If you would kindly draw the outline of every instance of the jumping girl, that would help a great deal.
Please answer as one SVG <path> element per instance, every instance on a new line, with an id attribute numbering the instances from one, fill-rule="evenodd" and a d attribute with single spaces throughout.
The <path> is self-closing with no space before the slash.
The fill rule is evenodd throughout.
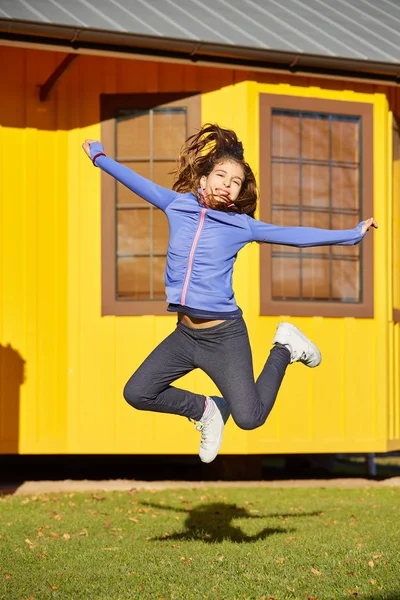
<path id="1" fill-rule="evenodd" d="M 165 276 L 168 311 L 177 313 L 178 320 L 176 328 L 147 358 L 125 385 L 124 396 L 127 402 L 136 409 L 181 415 L 195 422 L 201 436 L 199 455 L 203 462 L 211 462 L 217 455 L 221 445 L 224 426 L 230 415 L 240 428 L 250 430 L 261 426 L 271 412 L 288 364 L 299 361 L 309 367 L 317 367 L 321 361 L 320 351 L 300 330 L 290 323 L 279 323 L 266 364 L 255 383 L 252 356 L 246 325 L 235 300 L 232 284 L 233 267 L 239 250 L 250 242 L 272 243 L 300 247 L 331 245 L 351 245 L 359 243 L 371 226 L 376 228 L 377 224 L 373 218 L 361 222 L 354 230 L 327 230 L 305 227 L 280 227 L 254 219 L 258 194 L 255 176 L 245 160 L 242 145 L 233 131 L 207 124 L 196 134 L 187 139 L 180 154 L 172 190 L 161 187 L 106 156 L 101 142 L 86 139 L 82 147 L 94 164 L 166 214 L 169 225 L 169 239 Z M 218 387 L 222 397 L 205 396 L 172 386 L 172 382 L 197 368 L 202 369 Z"/>

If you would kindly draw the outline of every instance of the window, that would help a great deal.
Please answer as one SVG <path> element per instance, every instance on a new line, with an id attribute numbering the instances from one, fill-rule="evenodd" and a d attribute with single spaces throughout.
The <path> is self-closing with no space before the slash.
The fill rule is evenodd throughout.
<path id="1" fill-rule="evenodd" d="M 393 207 L 393 320 L 400 323 L 400 123 L 399 118 L 393 115 L 393 178 L 392 185 Z"/>
<path id="2" fill-rule="evenodd" d="M 102 286 L 103 291 L 102 314 L 129 315 L 167 314 L 164 287 L 164 272 L 168 241 L 168 224 L 164 213 L 151 205 L 106 174 L 102 173 Z M 169 189 L 174 181 L 171 172 L 176 166 L 180 149 L 186 138 L 200 128 L 200 100 L 198 94 L 176 100 L 176 95 L 146 94 L 138 95 L 102 97 L 102 138 L 108 154 L 124 165 L 147 178 Z"/>
<path id="3" fill-rule="evenodd" d="M 362 220 L 372 215 L 372 105 L 366 104 L 266 95 L 260 97 L 260 220 L 283 226 L 303 226 L 330 229 L 352 229 Z M 373 317 L 373 293 L 372 236 L 367 237 L 359 246 L 326 246 L 299 249 L 286 246 L 265 244 L 261 246 L 261 314 L 306 316 L 315 315 L 336 317 L 345 316 Z"/>

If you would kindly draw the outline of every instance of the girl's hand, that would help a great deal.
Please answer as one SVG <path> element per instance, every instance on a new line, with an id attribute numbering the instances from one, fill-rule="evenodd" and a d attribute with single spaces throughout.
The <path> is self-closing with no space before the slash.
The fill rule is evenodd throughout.
<path id="1" fill-rule="evenodd" d="M 378 228 L 378 225 L 376 221 L 372 217 L 363 222 L 363 224 L 361 232 L 363 234 L 367 232 L 370 228 L 371 227 Z"/>
<path id="2" fill-rule="evenodd" d="M 83 142 L 82 147 L 87 156 L 91 159 L 90 149 L 90 145 L 93 143 L 97 142 L 97 140 L 87 139 L 86 139 L 84 143 Z"/>

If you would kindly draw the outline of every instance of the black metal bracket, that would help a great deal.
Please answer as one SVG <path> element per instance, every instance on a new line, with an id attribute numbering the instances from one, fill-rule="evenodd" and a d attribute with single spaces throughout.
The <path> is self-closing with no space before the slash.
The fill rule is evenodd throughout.
<path id="1" fill-rule="evenodd" d="M 78 56 L 78 54 L 67 54 L 67 55 L 45 82 L 45 83 L 39 86 L 40 91 L 39 95 L 41 103 L 48 100 L 51 92 L 60 79 L 65 73 L 70 66 L 75 60 Z"/>

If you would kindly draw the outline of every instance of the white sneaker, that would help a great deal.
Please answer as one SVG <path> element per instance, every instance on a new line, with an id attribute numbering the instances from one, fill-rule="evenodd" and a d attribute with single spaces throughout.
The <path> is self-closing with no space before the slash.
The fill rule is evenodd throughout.
<path id="1" fill-rule="evenodd" d="M 307 366 L 313 368 L 318 366 L 321 362 L 322 358 L 319 350 L 297 327 L 290 323 L 282 322 L 278 326 L 274 339 L 272 343 L 274 344 L 278 343 L 288 347 L 291 355 L 290 363 L 301 362 Z"/>
<path id="2" fill-rule="evenodd" d="M 217 397 L 207 397 L 208 401 L 212 403 L 212 407 L 213 409 L 210 415 L 205 421 L 200 421 L 195 428 L 202 433 L 200 443 L 199 456 L 202 462 L 209 463 L 215 459 L 221 447 L 224 427 L 230 415 L 229 409 L 223 398 Z"/>

